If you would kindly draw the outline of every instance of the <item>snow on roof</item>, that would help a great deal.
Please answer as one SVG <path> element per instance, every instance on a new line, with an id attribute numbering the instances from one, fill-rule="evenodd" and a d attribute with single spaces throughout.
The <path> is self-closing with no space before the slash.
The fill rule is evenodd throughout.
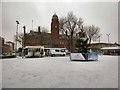
<path id="1" fill-rule="evenodd" d="M 50 49 L 54 50 L 59 49 L 67 49 L 65 48 L 44 48 L 46 49 Z"/>
<path id="2" fill-rule="evenodd" d="M 43 46 L 27 46 L 24 48 L 41 48 L 45 46 Z"/>
<path id="3" fill-rule="evenodd" d="M 116 46 L 118 47 L 106 47 L 100 49 L 120 49 L 120 47 Z"/>

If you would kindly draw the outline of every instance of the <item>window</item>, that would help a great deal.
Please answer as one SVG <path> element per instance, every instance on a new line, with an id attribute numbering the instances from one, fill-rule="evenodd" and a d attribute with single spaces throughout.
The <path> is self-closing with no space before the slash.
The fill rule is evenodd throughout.
<path id="1" fill-rule="evenodd" d="M 59 50 L 55 50 L 55 52 L 59 52 Z"/>
<path id="2" fill-rule="evenodd" d="M 30 52 L 30 49 L 28 49 L 28 52 Z"/>
<path id="3" fill-rule="evenodd" d="M 65 52 L 64 48 L 63 50 L 62 48 L 61 52 Z"/>
<path id="4" fill-rule="evenodd" d="M 40 53 L 40 49 L 39 47 L 39 51 Z"/>
<path id="5" fill-rule="evenodd" d="M 35 50 L 37 51 L 35 52 L 40 52 L 40 48 L 39 48 Z"/>
<path id="6" fill-rule="evenodd" d="M 57 28 L 57 26 L 54 27 Z"/>
<path id="7" fill-rule="evenodd" d="M 61 45 L 61 42 L 60 43 Z"/>

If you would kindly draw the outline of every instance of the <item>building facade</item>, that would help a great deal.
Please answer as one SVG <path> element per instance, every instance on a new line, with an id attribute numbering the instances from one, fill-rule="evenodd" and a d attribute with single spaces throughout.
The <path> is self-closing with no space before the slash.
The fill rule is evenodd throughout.
<path id="1" fill-rule="evenodd" d="M 10 41 L 6 42 L 5 42 L 4 38 L 0 37 L 0 54 L 8 54 L 12 52 L 13 52 L 14 48 L 14 43 Z"/>
<path id="2" fill-rule="evenodd" d="M 4 37 L 3 39 L 0 35 L 0 53 L 1 55 L 3 51 L 4 41 Z"/>
<path id="3" fill-rule="evenodd" d="M 90 46 L 92 51 L 97 52 L 98 50 L 99 52 L 101 48 L 108 47 L 115 47 L 120 46 L 120 44 L 114 43 L 92 43 Z"/>
<path id="4" fill-rule="evenodd" d="M 28 46 L 35 46 L 39 45 L 44 46 L 48 48 L 68 48 L 66 49 L 70 50 L 70 41 L 68 36 L 64 36 L 59 34 L 59 19 L 57 15 L 55 13 L 52 17 L 51 22 L 51 33 L 41 32 L 40 26 L 38 27 L 38 31 L 30 31 L 29 33 L 25 33 L 24 35 L 23 42 L 23 47 Z"/>

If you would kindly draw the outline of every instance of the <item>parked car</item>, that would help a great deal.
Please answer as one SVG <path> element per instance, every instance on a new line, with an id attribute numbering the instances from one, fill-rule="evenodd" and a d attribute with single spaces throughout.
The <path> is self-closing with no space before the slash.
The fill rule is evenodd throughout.
<path id="1" fill-rule="evenodd" d="M 0 56 L 3 58 L 15 58 L 16 57 L 15 52 L 8 52 L 10 53 L 5 53 Z"/>

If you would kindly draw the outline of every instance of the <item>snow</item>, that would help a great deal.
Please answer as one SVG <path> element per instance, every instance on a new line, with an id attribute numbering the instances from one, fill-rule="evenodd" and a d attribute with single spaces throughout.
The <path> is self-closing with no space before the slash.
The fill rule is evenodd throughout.
<path id="1" fill-rule="evenodd" d="M 20 57 L 12 59 L 4 59 L 2 62 L 2 71 L 3 75 L 2 80 L 3 78 L 2 87 L 5 88 L 117 88 L 118 86 L 118 56 L 99 56 L 99 60 L 97 61 L 70 61 L 69 57 L 67 56 L 65 57 L 53 57 L 35 58 L 25 58 L 23 59 Z"/>
<path id="2" fill-rule="evenodd" d="M 0 89 L 2 89 L 2 60 L 0 58 Z"/>

